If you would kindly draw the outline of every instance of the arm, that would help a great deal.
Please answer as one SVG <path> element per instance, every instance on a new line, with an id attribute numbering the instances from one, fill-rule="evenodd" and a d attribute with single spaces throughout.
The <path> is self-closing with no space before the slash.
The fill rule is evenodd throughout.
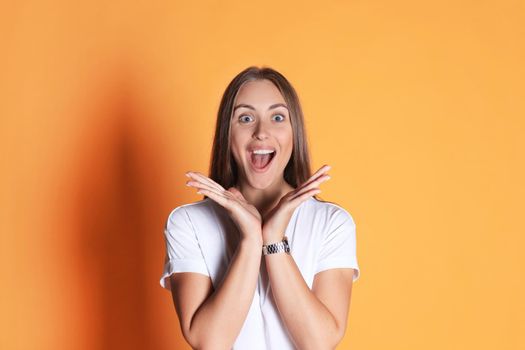
<path id="1" fill-rule="evenodd" d="M 200 189 L 197 193 L 204 194 L 226 209 L 231 218 L 237 226 L 240 236 L 239 243 L 224 277 L 217 290 L 204 301 L 205 287 L 200 289 L 200 293 L 195 292 L 189 284 L 184 286 L 184 292 L 179 292 L 178 299 L 182 295 L 184 300 L 176 302 L 182 307 L 190 306 L 180 319 L 185 337 L 192 346 L 198 349 L 231 349 L 232 345 L 239 334 L 253 301 L 255 290 L 260 269 L 262 239 L 261 216 L 255 207 L 247 202 L 239 191 L 233 187 L 227 190 L 208 177 L 196 172 L 189 172 L 185 174 L 192 179 L 186 184 Z"/>
<path id="2" fill-rule="evenodd" d="M 273 295 L 280 314 L 296 346 L 300 349 L 333 349 L 341 340 L 345 331 L 353 279 L 353 270 L 348 268 L 344 269 L 333 269 L 325 268 L 315 275 L 311 292 L 302 276 L 291 254 L 278 253 L 264 256 Z M 265 220 L 263 228 L 263 240 L 264 244 L 276 242 L 281 240 L 294 210 L 302 200 L 319 192 L 318 186 L 330 178 L 326 173 L 331 167 L 324 165 L 301 186 L 282 197 L 278 205 L 270 212 Z M 340 230 L 349 227 L 340 225 Z M 341 249 L 348 249 L 345 245 L 341 245 Z M 348 219 L 347 224 L 354 224 Z M 334 233 L 341 231 L 330 231 Z"/>
<path id="3" fill-rule="evenodd" d="M 261 244 L 258 240 L 242 239 L 239 244 L 233 256 L 225 276 L 220 286 L 213 292 L 210 278 L 202 275 L 191 273 L 179 273 L 172 275 L 172 295 L 178 313 L 182 331 L 185 338 L 194 349 L 231 349 L 232 345 L 239 334 L 253 300 L 258 277 L 261 258 Z"/>
<path id="4" fill-rule="evenodd" d="M 274 298 L 281 316 L 294 342 L 298 349 L 334 349 L 344 336 L 351 294 L 353 270 L 349 268 L 324 270 L 315 275 L 312 290 L 309 289 L 291 255 L 282 253 L 265 255 L 265 261 Z"/>

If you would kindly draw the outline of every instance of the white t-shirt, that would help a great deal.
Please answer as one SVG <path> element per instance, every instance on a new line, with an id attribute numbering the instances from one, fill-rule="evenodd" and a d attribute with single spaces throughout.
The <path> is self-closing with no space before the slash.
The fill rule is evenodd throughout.
<path id="1" fill-rule="evenodd" d="M 224 208 L 209 198 L 200 201 L 179 206 L 170 213 L 165 228 L 166 253 L 164 269 L 160 282 L 161 287 L 171 290 L 169 277 L 172 273 L 183 272 L 194 272 L 210 276 L 215 290 L 223 279 L 237 245 L 239 233 L 235 224 L 229 217 Z M 333 268 L 355 268 L 353 282 L 357 280 L 360 274 L 356 254 L 356 243 L 355 224 L 351 215 L 344 209 L 336 204 L 320 201 L 310 197 L 296 208 L 286 229 L 291 254 L 309 288 L 312 288 L 314 276 L 318 272 Z M 264 257 L 261 255 L 261 269 L 253 300 L 246 319 L 233 346 L 232 350 L 265 350 L 269 349 L 278 350 L 294 349 L 294 345 L 284 323 L 281 319 L 268 281 Z"/>

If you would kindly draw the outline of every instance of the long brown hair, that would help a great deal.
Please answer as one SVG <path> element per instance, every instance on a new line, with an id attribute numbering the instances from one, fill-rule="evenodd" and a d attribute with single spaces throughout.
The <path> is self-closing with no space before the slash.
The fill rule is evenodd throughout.
<path id="1" fill-rule="evenodd" d="M 226 189 L 236 185 L 238 180 L 238 170 L 230 148 L 230 139 L 231 121 L 235 99 L 242 85 L 247 82 L 266 79 L 272 82 L 279 90 L 288 106 L 293 134 L 293 150 L 289 161 L 284 170 L 284 178 L 286 182 L 295 188 L 306 181 L 311 176 L 310 159 L 302 111 L 297 93 L 291 84 L 282 74 L 271 68 L 250 66 L 236 75 L 226 88 L 221 100 L 217 116 L 215 132 L 212 149 L 209 177 Z"/>

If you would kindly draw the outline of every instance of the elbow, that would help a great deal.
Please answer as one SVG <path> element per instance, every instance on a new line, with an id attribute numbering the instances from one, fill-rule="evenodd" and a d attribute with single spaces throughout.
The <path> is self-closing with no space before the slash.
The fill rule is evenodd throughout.
<path id="1" fill-rule="evenodd" d="M 211 347 L 206 343 L 205 339 L 197 334 L 196 334 L 195 330 L 191 331 L 187 329 L 182 331 L 183 335 L 183 336 L 186 342 L 190 345 L 192 349 L 197 350 L 204 350 L 211 349 Z"/>
<path id="2" fill-rule="evenodd" d="M 325 336 L 328 340 L 328 345 L 327 349 L 336 349 L 339 344 L 340 344 L 344 337 L 345 336 L 347 323 L 345 322 L 338 322 L 334 317 L 333 319 L 333 326 L 334 327 L 330 328 L 330 332 Z"/>
<path id="3" fill-rule="evenodd" d="M 228 346 L 219 344 L 220 343 L 215 340 L 207 343 L 199 343 L 195 345 L 191 345 L 192 349 L 197 350 L 229 350 L 231 349 L 233 345 Z"/>
<path id="4" fill-rule="evenodd" d="M 182 334 L 186 342 L 195 350 L 231 350 L 235 341 L 226 335 L 223 328 L 211 325 L 209 323 L 205 324 L 194 322 L 194 317 L 189 323 L 182 327 Z"/>
<path id="5" fill-rule="evenodd" d="M 329 339 L 329 345 L 328 349 L 336 349 L 337 347 L 341 342 L 344 337 L 346 330 L 346 325 L 342 325 L 337 322 L 335 322 L 335 326 L 332 330 L 332 331 L 327 338 Z"/>
<path id="6" fill-rule="evenodd" d="M 319 336 L 317 342 L 313 342 L 316 344 L 312 349 L 318 349 L 335 350 L 341 342 L 344 337 L 345 333 L 345 328 L 339 328 L 337 327 L 327 334 L 325 333 Z"/>
<path id="7" fill-rule="evenodd" d="M 346 329 L 345 327 L 337 327 L 335 331 L 332 335 L 331 339 L 332 341 L 330 345 L 329 349 L 336 349 L 339 344 L 340 344 L 344 337 Z"/>
<path id="8" fill-rule="evenodd" d="M 197 350 L 221 350 L 219 349 L 230 350 L 234 344 L 227 344 L 222 340 L 220 335 L 215 336 L 210 333 L 204 336 L 193 334 L 189 332 L 183 332 L 184 340 L 190 345 L 192 349 Z"/>
<path id="9" fill-rule="evenodd" d="M 182 333 L 185 340 L 187 344 L 191 346 L 192 349 L 202 349 L 202 347 L 200 347 L 194 336 L 188 331 L 190 330 L 182 329 Z"/>
<path id="10" fill-rule="evenodd" d="M 333 346 L 334 347 L 330 348 L 335 350 L 337 347 L 338 346 L 339 346 L 343 338 L 344 337 L 340 337 L 336 338 L 336 339 L 333 344 Z"/>
<path id="11" fill-rule="evenodd" d="M 333 332 L 328 334 L 326 333 L 319 334 L 315 337 L 307 340 L 305 338 L 302 344 L 299 342 L 295 342 L 296 348 L 304 350 L 335 350 L 342 340 L 344 335 L 337 332 Z"/>

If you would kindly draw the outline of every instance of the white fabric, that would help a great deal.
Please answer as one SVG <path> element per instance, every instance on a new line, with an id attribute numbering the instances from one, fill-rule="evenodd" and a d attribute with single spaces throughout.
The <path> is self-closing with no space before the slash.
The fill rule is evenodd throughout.
<path id="1" fill-rule="evenodd" d="M 239 235 L 237 228 L 224 209 L 212 200 L 208 198 L 200 201 L 179 206 L 170 213 L 165 228 L 166 253 L 164 269 L 160 282 L 161 287 L 171 290 L 169 277 L 172 273 L 183 272 L 194 272 L 210 276 L 213 286 L 217 288 L 224 276 L 236 247 Z M 355 224 L 351 215 L 343 208 L 333 203 L 319 201 L 311 197 L 296 208 L 287 227 L 286 231 L 292 255 L 307 285 L 311 290 L 315 274 L 328 269 L 337 268 L 355 268 L 353 282 L 357 280 L 360 274 L 356 254 L 356 241 Z M 265 350 L 269 349 L 278 350 L 294 349 L 294 345 L 284 323 L 279 314 L 269 286 L 264 257 L 261 257 L 261 268 L 258 283 L 248 315 L 233 346 L 232 350 Z"/>

